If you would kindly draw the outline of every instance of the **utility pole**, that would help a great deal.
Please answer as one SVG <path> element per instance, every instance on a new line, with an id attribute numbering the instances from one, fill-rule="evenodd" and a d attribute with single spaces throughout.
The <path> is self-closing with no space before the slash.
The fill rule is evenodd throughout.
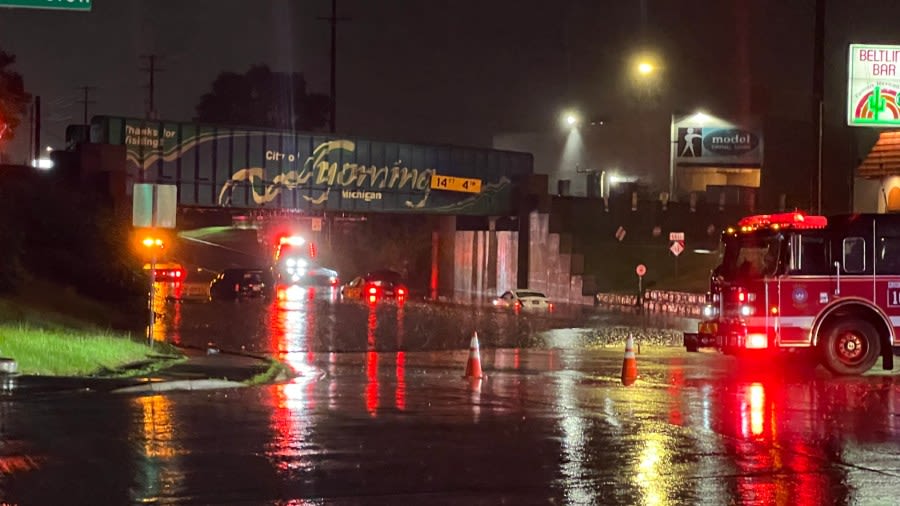
<path id="1" fill-rule="evenodd" d="M 320 20 L 328 21 L 331 26 L 331 37 L 330 60 L 331 64 L 330 75 L 330 109 L 329 128 L 331 133 L 336 133 L 336 77 L 337 37 L 337 22 L 350 20 L 350 17 L 337 17 L 337 0 L 331 0 L 331 15 L 328 17 L 319 17 Z"/>
<path id="2" fill-rule="evenodd" d="M 91 92 L 96 90 L 96 87 L 92 86 L 83 86 L 79 88 L 83 93 L 83 99 L 77 102 L 83 104 L 83 124 L 86 125 L 88 124 L 88 106 L 91 104 L 95 104 L 96 102 L 89 99 L 89 96 Z"/>
<path id="3" fill-rule="evenodd" d="M 816 181 L 817 185 L 816 208 L 817 214 L 822 214 L 823 156 L 824 110 L 824 49 L 825 27 L 825 0 L 816 0 L 815 9 L 814 54 L 813 85 L 813 115 L 815 123 L 817 173 Z"/>
<path id="4" fill-rule="evenodd" d="M 34 120 L 34 140 L 32 156 L 33 154 L 33 160 L 37 160 L 40 158 L 41 140 L 41 96 L 35 96 L 33 108 Z"/>
<path id="5" fill-rule="evenodd" d="M 155 54 L 140 55 L 141 60 L 146 60 L 146 67 L 141 68 L 140 70 L 148 73 L 149 81 L 147 88 L 148 88 L 148 95 L 146 115 L 147 119 L 157 119 L 157 112 L 155 106 L 155 77 L 156 73 L 165 70 L 158 67 L 157 63 L 160 56 Z"/>

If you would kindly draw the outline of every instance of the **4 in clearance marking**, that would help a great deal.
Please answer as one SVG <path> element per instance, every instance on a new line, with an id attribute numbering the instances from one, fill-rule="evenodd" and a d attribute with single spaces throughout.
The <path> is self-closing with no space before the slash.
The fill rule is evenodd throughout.
<path id="1" fill-rule="evenodd" d="M 482 181 L 479 179 L 443 176 L 435 174 L 431 176 L 431 189 L 471 193 L 480 193 L 481 189 Z"/>

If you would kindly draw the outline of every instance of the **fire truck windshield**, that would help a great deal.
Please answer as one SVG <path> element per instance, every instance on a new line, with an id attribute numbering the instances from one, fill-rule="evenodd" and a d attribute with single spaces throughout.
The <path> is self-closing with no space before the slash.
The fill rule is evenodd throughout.
<path id="1" fill-rule="evenodd" d="M 768 230 L 758 231 L 725 238 L 725 250 L 721 266 L 717 269 L 716 274 L 721 276 L 727 281 L 735 281 L 760 278 L 776 274 L 787 259 L 787 249 L 784 245 L 784 237 L 780 233 Z"/>

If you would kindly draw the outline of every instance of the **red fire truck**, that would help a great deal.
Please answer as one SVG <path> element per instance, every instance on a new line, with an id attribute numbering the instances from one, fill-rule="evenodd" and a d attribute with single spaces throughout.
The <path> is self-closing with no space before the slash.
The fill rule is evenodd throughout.
<path id="1" fill-rule="evenodd" d="M 777 351 L 814 351 L 825 366 L 838 375 L 854 375 L 866 372 L 882 357 L 884 369 L 893 369 L 893 357 L 900 349 L 900 215 L 856 214 L 831 217 L 805 215 L 800 212 L 746 217 L 722 234 L 724 252 L 722 262 L 713 272 L 698 332 L 684 334 L 684 345 L 688 352 L 713 347 L 727 354 L 762 354 Z"/>

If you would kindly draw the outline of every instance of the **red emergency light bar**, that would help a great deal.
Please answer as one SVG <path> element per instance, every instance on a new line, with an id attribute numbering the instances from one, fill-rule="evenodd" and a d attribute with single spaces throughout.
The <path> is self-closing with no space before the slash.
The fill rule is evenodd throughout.
<path id="1" fill-rule="evenodd" d="M 754 229 L 763 227 L 782 228 L 805 229 L 815 229 L 824 228 L 828 225 L 826 216 L 811 215 L 807 215 L 797 212 L 767 215 L 757 215 L 746 217 L 740 220 L 738 225 L 742 231 L 748 231 Z"/>

